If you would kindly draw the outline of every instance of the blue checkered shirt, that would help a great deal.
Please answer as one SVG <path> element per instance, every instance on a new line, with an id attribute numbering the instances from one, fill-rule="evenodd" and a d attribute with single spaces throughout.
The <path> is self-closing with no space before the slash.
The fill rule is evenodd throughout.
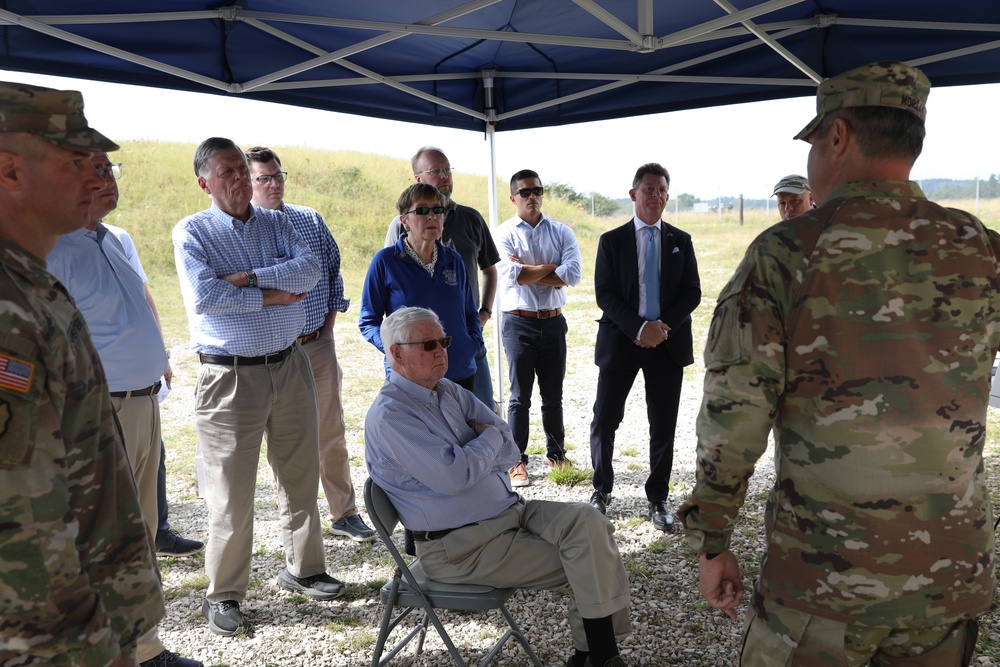
<path id="1" fill-rule="evenodd" d="M 320 265 L 322 277 L 313 289 L 309 291 L 303 303 L 306 311 L 306 321 L 301 334 L 310 334 L 322 326 L 328 313 L 332 311 L 346 312 L 350 305 L 350 300 L 344 297 L 344 286 L 340 269 L 341 257 L 338 245 L 321 215 L 314 209 L 308 207 L 283 203 L 282 208 L 295 229 L 307 244 Z"/>
<path id="2" fill-rule="evenodd" d="M 282 212 L 254 207 L 246 224 L 231 217 L 213 204 L 210 208 L 183 219 L 175 227 L 172 233 L 177 271 L 191 331 L 191 348 L 201 353 L 244 356 L 258 356 L 274 353 L 289 347 L 302 332 L 305 321 L 305 309 L 301 302 L 288 306 L 263 306 L 262 289 L 275 289 L 298 294 L 306 293 L 315 286 L 320 276 L 320 268 L 311 251 Z M 219 277 L 250 270 L 255 270 L 259 289 L 235 287 Z"/>

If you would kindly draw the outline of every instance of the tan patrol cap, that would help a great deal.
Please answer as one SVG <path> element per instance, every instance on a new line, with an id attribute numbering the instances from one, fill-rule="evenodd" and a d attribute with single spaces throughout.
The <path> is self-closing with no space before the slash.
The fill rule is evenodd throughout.
<path id="1" fill-rule="evenodd" d="M 77 91 L 64 91 L 12 82 L 0 82 L 0 132 L 22 132 L 34 134 L 60 147 L 86 152 L 108 152 L 118 150 L 118 145 L 90 127 L 83 113 L 83 95 Z"/>
<path id="2" fill-rule="evenodd" d="M 911 112 L 923 121 L 926 117 L 926 103 L 931 85 L 927 77 L 919 70 L 902 62 L 892 61 L 883 61 L 858 67 L 823 81 L 817 90 L 817 115 L 794 139 L 806 139 L 818 126 L 827 113 L 841 108 L 870 106 L 899 108 Z"/>
<path id="3" fill-rule="evenodd" d="M 811 191 L 807 178 L 803 176 L 795 174 L 791 174 L 782 178 L 775 186 L 772 197 L 780 193 L 801 194 L 806 191 Z"/>

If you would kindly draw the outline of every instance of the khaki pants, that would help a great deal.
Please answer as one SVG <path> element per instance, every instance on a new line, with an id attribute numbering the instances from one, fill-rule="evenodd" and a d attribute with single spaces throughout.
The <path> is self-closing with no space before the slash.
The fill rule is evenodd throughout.
<path id="1" fill-rule="evenodd" d="M 161 427 L 159 406 L 156 395 L 124 398 L 111 397 L 112 404 L 121 425 L 126 450 L 136 484 L 139 504 L 150 538 L 150 550 L 155 555 L 155 536 L 158 520 L 157 487 L 157 476 L 161 453 Z M 160 654 L 165 648 L 158 636 L 159 629 L 155 628 L 139 638 L 137 645 L 138 658 L 140 662 L 150 659 Z"/>
<path id="2" fill-rule="evenodd" d="M 206 483 L 206 502 L 209 512 L 209 537 L 205 561 L 210 584 L 206 596 L 210 602 L 243 601 L 248 587 L 252 552 L 256 478 L 262 438 L 266 435 L 268 460 L 275 477 L 287 569 L 295 577 L 307 577 L 326 572 L 317 500 L 318 466 L 317 404 L 314 381 L 307 356 L 298 344 L 288 358 L 276 364 L 232 367 L 214 364 L 201 364 L 195 391 L 196 432 L 203 453 Z"/>
<path id="3" fill-rule="evenodd" d="M 342 371 L 337 360 L 335 339 L 321 337 L 306 343 L 303 347 L 309 358 L 316 386 L 319 420 L 319 444 L 320 480 L 334 521 L 357 513 L 355 492 L 351 477 L 351 471 L 345 434 L 346 430 L 342 410 Z"/>
<path id="4" fill-rule="evenodd" d="M 944 625 L 902 629 L 868 627 L 828 620 L 766 602 L 767 621 L 760 617 L 751 605 L 744 624 L 744 642 L 741 654 L 740 667 L 865 667 L 966 667 L 970 664 L 976 643 L 979 622 L 975 619 Z"/>
<path id="5" fill-rule="evenodd" d="M 575 648 L 585 652 L 589 649 L 581 618 L 600 618 L 611 616 L 616 636 L 619 640 L 630 634 L 629 604 L 630 600 L 628 577 L 613 536 L 614 526 L 605 516 L 588 504 L 532 500 L 519 502 L 493 518 L 453 531 L 441 539 L 416 543 L 417 552 L 427 577 L 445 583 L 463 583 L 531 589 L 551 589 L 569 586 L 571 593 L 568 606 L 570 628 Z"/>

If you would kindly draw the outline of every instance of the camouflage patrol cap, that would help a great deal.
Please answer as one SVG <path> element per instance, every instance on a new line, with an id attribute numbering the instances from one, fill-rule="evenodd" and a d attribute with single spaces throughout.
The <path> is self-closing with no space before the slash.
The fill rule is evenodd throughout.
<path id="1" fill-rule="evenodd" d="M 811 191 L 807 178 L 803 176 L 795 174 L 791 174 L 782 178 L 775 186 L 772 196 L 782 193 L 801 194 L 806 191 Z"/>
<path id="2" fill-rule="evenodd" d="M 851 107 L 874 106 L 898 108 L 911 112 L 923 121 L 926 117 L 926 102 L 930 88 L 930 81 L 920 70 L 899 61 L 882 61 L 858 67 L 826 80 L 820 84 L 817 94 L 817 115 L 794 139 L 806 139 L 817 127 L 826 114 L 837 109 Z"/>
<path id="3" fill-rule="evenodd" d="M 88 152 L 119 150 L 119 146 L 89 126 L 83 114 L 83 97 L 79 91 L 62 91 L 20 83 L 0 82 L 0 132 L 22 132 L 34 134 L 62 148 Z"/>

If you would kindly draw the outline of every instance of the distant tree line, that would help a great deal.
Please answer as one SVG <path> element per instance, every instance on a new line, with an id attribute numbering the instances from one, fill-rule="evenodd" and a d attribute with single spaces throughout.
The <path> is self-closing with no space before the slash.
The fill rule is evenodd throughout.
<path id="1" fill-rule="evenodd" d="M 570 185 L 558 182 L 545 184 L 546 195 L 550 197 L 558 197 L 576 205 L 583 211 L 592 212 L 596 216 L 613 216 L 631 212 L 631 201 L 627 209 L 623 207 L 621 202 L 597 193 L 579 193 Z"/>
<path id="2" fill-rule="evenodd" d="M 934 199 L 974 199 L 976 196 L 977 180 L 925 179 L 919 182 L 922 189 L 927 196 Z M 993 174 L 987 179 L 979 180 L 979 198 L 990 199 L 1000 197 L 1000 174 Z"/>

